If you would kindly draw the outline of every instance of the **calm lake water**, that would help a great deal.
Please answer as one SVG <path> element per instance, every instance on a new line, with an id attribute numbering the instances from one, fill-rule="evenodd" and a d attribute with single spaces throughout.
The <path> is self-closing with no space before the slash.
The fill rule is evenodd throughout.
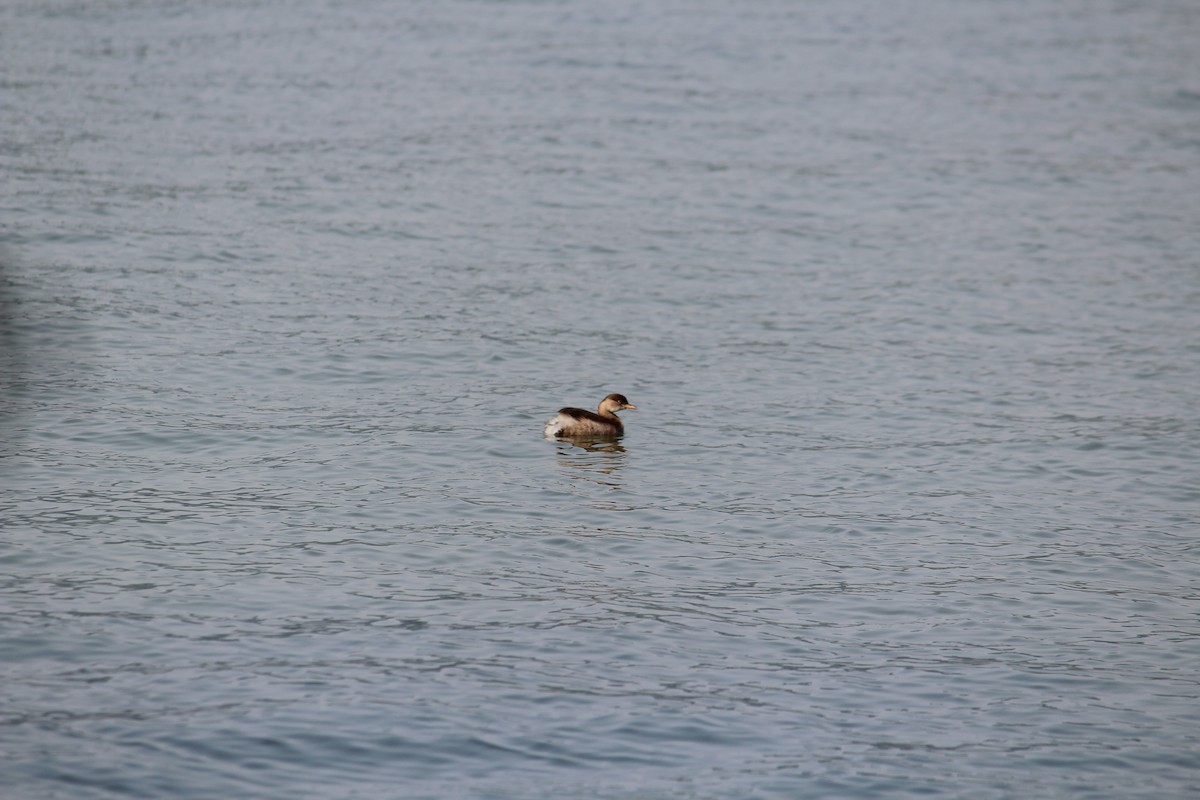
<path id="1" fill-rule="evenodd" d="M 1156 798 L 1195 798 L 1200 788 L 1200 6 L 1190 0 L 507 2 L 17 0 L 0 4 L 0 243 L 4 388 L 0 560 L 0 778 L 5 798 Z M 543 440 L 540 426 L 561 405 L 593 406 L 610 391 L 637 403 L 620 446 L 592 449 Z"/>

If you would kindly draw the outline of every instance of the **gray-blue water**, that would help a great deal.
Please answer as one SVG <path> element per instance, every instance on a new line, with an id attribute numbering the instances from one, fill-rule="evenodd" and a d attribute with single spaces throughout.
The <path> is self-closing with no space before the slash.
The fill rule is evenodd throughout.
<path id="1" fill-rule="evenodd" d="M 1200 793 L 1200 12 L 1192 0 L 865 0 L 861 2 L 433 2 L 32 0 L 0 3 L 0 227 L 4 385 L 0 627 L 0 782 L 4 798 L 1191 798 Z M 541 424 L 561 405 L 591 406 L 615 390 L 636 403 L 620 446 L 589 450 L 541 439 Z"/>

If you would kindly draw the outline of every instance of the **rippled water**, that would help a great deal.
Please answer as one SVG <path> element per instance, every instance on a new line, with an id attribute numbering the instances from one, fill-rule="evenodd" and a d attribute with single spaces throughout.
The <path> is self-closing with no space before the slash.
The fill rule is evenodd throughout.
<path id="1" fill-rule="evenodd" d="M 1192 797 L 1200 790 L 1200 554 L 1198 550 L 1200 355 L 1200 11 L 1191 2 L 611 2 L 53 2 L 0 6 L 0 245 L 5 370 L 0 781 L 11 798 L 402 797 L 409 798 Z M 620 445 L 589 449 L 542 440 L 541 423 L 563 404 L 591 406 L 612 390 L 636 403 Z"/>

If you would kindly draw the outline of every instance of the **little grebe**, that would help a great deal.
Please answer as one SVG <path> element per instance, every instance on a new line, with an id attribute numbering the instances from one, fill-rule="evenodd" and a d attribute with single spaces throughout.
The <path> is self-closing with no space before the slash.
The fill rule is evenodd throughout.
<path id="1" fill-rule="evenodd" d="M 619 410 L 628 409 L 636 410 L 636 406 L 629 403 L 624 395 L 614 393 L 607 396 L 600 402 L 597 413 L 578 408 L 561 408 L 555 417 L 546 422 L 544 436 L 555 438 L 583 438 L 616 437 L 623 434 L 623 424 L 615 412 Z"/>

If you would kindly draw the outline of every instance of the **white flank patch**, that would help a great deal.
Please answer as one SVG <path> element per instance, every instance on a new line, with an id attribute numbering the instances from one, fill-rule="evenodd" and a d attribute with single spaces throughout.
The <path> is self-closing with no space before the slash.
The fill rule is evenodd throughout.
<path id="1" fill-rule="evenodd" d="M 546 422 L 544 429 L 544 436 L 551 438 L 555 438 L 566 426 L 572 422 L 572 418 L 560 413 Z"/>

